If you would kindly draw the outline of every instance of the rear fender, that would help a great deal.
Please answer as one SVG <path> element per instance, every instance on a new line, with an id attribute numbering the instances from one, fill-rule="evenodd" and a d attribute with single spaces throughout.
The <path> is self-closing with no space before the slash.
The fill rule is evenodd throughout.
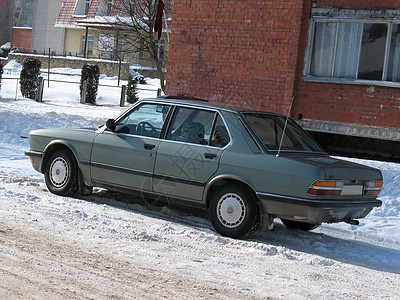
<path id="1" fill-rule="evenodd" d="M 246 186 L 256 195 L 254 187 L 252 183 L 245 178 L 238 176 L 237 176 L 230 174 L 222 174 L 215 177 L 214 177 L 206 184 L 203 195 L 203 204 L 204 202 L 208 208 L 210 197 L 214 189 L 225 184 L 229 182 L 236 182 L 245 186 Z"/>

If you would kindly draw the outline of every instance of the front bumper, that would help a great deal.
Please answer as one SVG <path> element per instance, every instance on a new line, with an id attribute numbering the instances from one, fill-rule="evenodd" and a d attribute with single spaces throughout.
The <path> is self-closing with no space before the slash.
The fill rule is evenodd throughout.
<path id="1" fill-rule="evenodd" d="M 378 207 L 382 205 L 382 201 L 373 198 L 357 199 L 311 199 L 288 197 L 264 193 L 256 193 L 261 202 L 265 211 L 270 214 L 280 218 L 293 219 L 300 221 L 317 224 L 324 223 L 331 223 L 363 218 L 375 207 Z"/>
<path id="2" fill-rule="evenodd" d="M 27 150 L 26 152 L 25 150 L 25 155 L 30 157 L 30 160 L 34 169 L 37 171 L 42 173 L 41 167 L 43 158 L 43 153 L 41 152 L 29 150 Z"/>

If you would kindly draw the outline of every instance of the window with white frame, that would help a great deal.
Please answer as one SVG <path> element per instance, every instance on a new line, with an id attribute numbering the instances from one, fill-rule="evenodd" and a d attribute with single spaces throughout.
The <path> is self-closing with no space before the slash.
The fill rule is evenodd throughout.
<path id="1" fill-rule="evenodd" d="M 154 41 L 155 45 L 156 52 L 157 57 L 159 60 L 163 60 L 164 59 L 165 49 L 165 40 L 161 39 L 160 40 L 156 40 Z"/>
<path id="2" fill-rule="evenodd" d="M 100 0 L 97 10 L 96 15 L 99 16 L 108 16 L 111 14 L 114 4 L 114 0 Z"/>
<path id="3" fill-rule="evenodd" d="M 92 0 L 86 0 L 85 3 L 85 9 L 84 14 L 87 15 L 90 7 L 91 1 Z"/>
<path id="4" fill-rule="evenodd" d="M 107 0 L 107 15 L 110 15 L 114 4 L 114 1 L 112 0 Z"/>
<path id="5" fill-rule="evenodd" d="M 98 50 L 101 51 L 113 51 L 115 47 L 114 45 L 115 41 L 114 35 L 110 34 L 99 34 L 98 39 Z"/>
<path id="6" fill-rule="evenodd" d="M 89 55 L 93 55 L 94 41 L 94 36 L 92 35 L 88 35 L 86 49 L 86 54 Z M 81 54 L 84 54 L 85 46 L 85 39 L 86 41 L 85 35 L 82 36 L 81 45 Z"/>
<path id="7" fill-rule="evenodd" d="M 123 17 L 127 17 L 134 16 L 136 12 L 137 2 L 139 0 L 124 0 L 121 8 L 119 12 L 119 16 Z"/>
<path id="8" fill-rule="evenodd" d="M 87 16 L 85 15 L 87 15 L 91 4 L 91 0 L 78 0 L 74 13 L 74 15 L 80 16 L 81 15 Z"/>
<path id="9" fill-rule="evenodd" d="M 313 17 L 311 22 L 308 49 L 305 64 L 305 79 L 311 79 L 330 80 L 341 79 L 379 81 L 396 82 L 400 82 L 400 18 L 368 18 L 363 10 L 364 16 L 352 19 L 347 16 L 335 18 Z"/>

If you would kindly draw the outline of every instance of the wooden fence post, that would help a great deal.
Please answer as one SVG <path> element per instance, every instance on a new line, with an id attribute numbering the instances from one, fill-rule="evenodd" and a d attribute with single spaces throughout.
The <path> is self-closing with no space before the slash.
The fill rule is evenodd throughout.
<path id="1" fill-rule="evenodd" d="M 87 80 L 83 81 L 82 86 L 81 97 L 80 102 L 81 104 L 85 104 L 86 103 L 86 99 L 87 85 L 87 81 L 85 81 Z"/>
<path id="2" fill-rule="evenodd" d="M 38 77 L 38 90 L 36 98 L 37 103 L 38 102 L 42 102 L 43 94 L 44 85 L 44 81 L 43 77 L 39 76 L 41 77 Z"/>
<path id="3" fill-rule="evenodd" d="M 120 107 L 124 107 L 125 103 L 126 95 L 127 87 L 126 85 L 122 85 L 121 91 L 120 106 Z"/>

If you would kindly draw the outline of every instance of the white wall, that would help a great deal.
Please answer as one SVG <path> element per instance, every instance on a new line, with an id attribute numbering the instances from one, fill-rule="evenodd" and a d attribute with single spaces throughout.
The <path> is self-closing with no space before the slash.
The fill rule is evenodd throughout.
<path id="1" fill-rule="evenodd" d="M 50 47 L 52 51 L 54 51 L 61 54 L 64 50 L 64 36 L 65 30 L 64 28 L 54 27 L 62 4 L 62 0 L 35 0 L 35 6 L 33 20 L 32 42 L 31 47 L 32 50 L 42 51 L 45 49 L 46 53 Z"/>

